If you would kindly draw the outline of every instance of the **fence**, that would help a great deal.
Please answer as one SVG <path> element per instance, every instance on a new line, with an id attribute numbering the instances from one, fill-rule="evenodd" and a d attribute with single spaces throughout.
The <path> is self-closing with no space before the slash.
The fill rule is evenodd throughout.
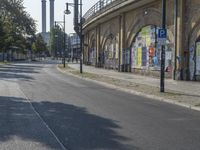
<path id="1" fill-rule="evenodd" d="M 94 15 L 101 10 L 112 4 L 112 3 L 116 1 L 121 1 L 119 0 L 99 0 L 98 2 L 87 11 L 83 17 L 85 20 L 89 19 L 90 17 Z"/>

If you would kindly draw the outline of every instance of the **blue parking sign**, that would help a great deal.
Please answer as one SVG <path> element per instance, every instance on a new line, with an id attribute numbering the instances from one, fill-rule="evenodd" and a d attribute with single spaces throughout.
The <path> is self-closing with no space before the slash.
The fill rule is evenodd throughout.
<path id="1" fill-rule="evenodd" d="M 162 39 L 166 39 L 167 37 L 167 30 L 165 29 L 159 29 L 158 32 L 158 38 Z"/>

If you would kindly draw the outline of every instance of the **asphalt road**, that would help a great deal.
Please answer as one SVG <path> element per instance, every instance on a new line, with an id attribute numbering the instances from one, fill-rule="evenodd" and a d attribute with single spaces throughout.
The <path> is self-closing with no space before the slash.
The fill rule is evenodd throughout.
<path id="1" fill-rule="evenodd" d="M 0 67 L 0 150 L 200 150 L 200 112 L 190 110 L 177 106 L 129 94 L 111 89 L 61 73 L 56 69 L 56 65 L 52 63 L 19 63 Z"/>

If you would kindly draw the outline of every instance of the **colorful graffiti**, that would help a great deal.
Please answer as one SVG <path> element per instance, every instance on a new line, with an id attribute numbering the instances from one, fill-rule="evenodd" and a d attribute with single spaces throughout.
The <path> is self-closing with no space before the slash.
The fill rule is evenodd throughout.
<path id="1" fill-rule="evenodd" d="M 134 69 L 147 69 L 160 70 L 161 48 L 161 44 L 160 46 L 157 42 L 158 27 L 151 25 L 153 26 L 147 26 L 141 29 L 140 31 L 135 38 L 135 39 L 132 45 L 131 52 L 131 68 Z M 167 39 L 166 48 L 166 69 L 170 68 L 171 65 L 172 67 L 172 52 L 174 48 L 174 45 L 169 41 L 171 40 Z"/>

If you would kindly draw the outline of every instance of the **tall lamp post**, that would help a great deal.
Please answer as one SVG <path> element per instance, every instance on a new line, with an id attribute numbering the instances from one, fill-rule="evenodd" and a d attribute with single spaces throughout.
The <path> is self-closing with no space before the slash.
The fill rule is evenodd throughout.
<path id="1" fill-rule="evenodd" d="M 58 35 L 57 34 L 54 36 L 56 40 L 56 44 L 55 55 L 57 61 L 58 59 Z"/>
<path id="2" fill-rule="evenodd" d="M 174 44 L 175 42 L 174 46 L 174 50 L 175 48 L 174 53 L 174 66 L 173 79 L 176 80 L 176 76 L 177 66 L 177 23 L 178 19 L 177 21 L 178 11 L 178 0 L 175 0 L 174 5 L 175 5 L 174 14 L 174 27 L 175 25 L 174 32 L 174 38 L 175 36 L 174 40 L 175 41 Z"/>
<path id="3" fill-rule="evenodd" d="M 83 64 L 82 66 L 83 62 L 82 58 L 83 56 L 83 27 L 82 29 L 83 24 L 82 11 L 82 0 L 80 0 L 80 2 L 79 4 L 78 2 L 79 0 L 74 0 L 75 3 L 66 3 L 66 7 L 65 14 L 69 15 L 70 13 L 71 15 L 71 11 L 68 8 L 69 5 L 74 7 L 75 8 L 74 11 L 75 9 L 74 15 L 75 13 L 74 18 L 74 29 L 75 31 L 78 35 L 80 39 L 80 73 L 83 73 Z M 79 15 L 78 17 L 78 13 L 80 15 L 80 16 Z M 79 8 L 80 9 L 80 13 L 79 10 Z M 80 17 L 80 19 L 79 21 L 79 17 Z M 79 7 L 80 5 L 80 8 Z"/>
<path id="4" fill-rule="evenodd" d="M 65 27 L 65 11 L 64 13 L 64 17 L 63 15 L 64 19 L 63 17 L 64 29 L 64 45 L 63 49 L 64 47 L 63 57 L 64 55 L 63 60 L 63 67 L 65 68 L 66 67 L 65 64 L 65 59 L 66 51 L 65 53 L 66 49 L 66 40 Z"/>
<path id="5" fill-rule="evenodd" d="M 63 39 L 64 39 L 63 44 L 64 42 L 63 49 L 63 67 L 65 68 L 66 67 L 65 62 L 65 56 L 66 52 L 65 54 L 66 46 L 66 40 L 65 27 L 65 13 L 64 11 L 64 16 L 63 21 L 55 21 L 55 28 L 57 24 L 61 25 L 63 22 L 63 27 L 62 25 L 64 34 Z"/>

